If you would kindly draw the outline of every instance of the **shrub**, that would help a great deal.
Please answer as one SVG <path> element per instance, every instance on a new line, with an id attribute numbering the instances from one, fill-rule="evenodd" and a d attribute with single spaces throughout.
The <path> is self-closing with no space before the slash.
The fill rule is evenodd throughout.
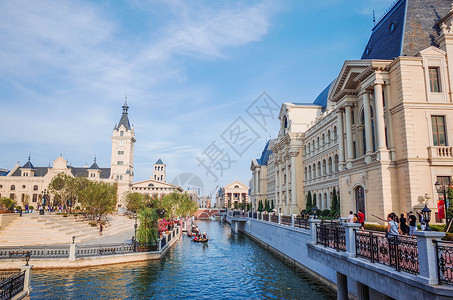
<path id="1" fill-rule="evenodd" d="M 453 241 L 453 233 L 446 233 L 445 237 L 441 239 L 444 240 L 449 241 Z"/>
<path id="2" fill-rule="evenodd" d="M 22 207 L 20 206 L 16 206 L 15 209 L 19 211 L 20 210 L 22 210 Z"/>
<path id="3" fill-rule="evenodd" d="M 33 206 L 29 206 L 29 210 L 34 210 L 34 207 Z"/>
<path id="4" fill-rule="evenodd" d="M 328 209 L 324 209 L 326 210 L 322 210 L 321 215 L 321 216 L 325 217 L 329 216 L 330 212 L 330 210 Z"/>
<path id="5" fill-rule="evenodd" d="M 364 226 L 366 230 L 371 230 L 375 231 L 386 232 L 387 230 L 387 226 L 383 225 L 369 224 L 365 223 L 365 226 Z"/>

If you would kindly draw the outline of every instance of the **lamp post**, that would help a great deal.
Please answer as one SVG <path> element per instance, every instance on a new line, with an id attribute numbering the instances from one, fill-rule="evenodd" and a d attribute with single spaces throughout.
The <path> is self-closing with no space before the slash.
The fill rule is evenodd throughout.
<path id="1" fill-rule="evenodd" d="M 74 245 L 75 242 L 75 238 L 77 237 L 73 236 L 72 238 L 72 242 Z"/>
<path id="2" fill-rule="evenodd" d="M 423 217 L 424 220 L 426 225 L 424 231 L 431 231 L 430 227 L 429 229 L 429 224 L 431 216 L 431 211 L 427 206 L 425 203 L 425 207 L 421 210 Z"/>
<path id="3" fill-rule="evenodd" d="M 449 223 L 448 214 L 449 205 L 449 201 L 446 196 L 446 187 L 443 183 L 443 181 L 441 185 L 438 181 L 436 181 L 435 186 L 438 193 L 439 194 L 443 194 L 444 205 L 446 224 L 445 229 L 446 231 Z"/>
<path id="4" fill-rule="evenodd" d="M 29 262 L 31 255 L 29 251 L 28 250 L 25 257 L 26 259 L 26 265 L 24 266 L 29 266 Z"/>
<path id="5" fill-rule="evenodd" d="M 316 219 L 317 211 L 318 209 L 315 205 L 312 209 L 313 215 L 314 217 L 312 218 Z"/>
<path id="6" fill-rule="evenodd" d="M 134 232 L 134 252 L 136 252 L 136 239 L 137 223 L 137 213 L 135 213 L 135 217 Z"/>

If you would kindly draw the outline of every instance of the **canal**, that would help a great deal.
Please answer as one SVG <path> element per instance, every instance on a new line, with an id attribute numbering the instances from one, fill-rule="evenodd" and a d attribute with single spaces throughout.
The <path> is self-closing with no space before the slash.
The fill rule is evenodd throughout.
<path id="1" fill-rule="evenodd" d="M 336 299 L 336 294 L 324 286 L 319 284 L 304 273 L 291 267 L 242 234 L 235 234 L 231 232 L 229 225 L 214 221 L 195 221 L 200 229 L 206 231 L 210 237 L 208 245 L 194 243 L 184 233 L 181 241 L 177 242 L 161 261 L 151 261 L 77 269 L 47 270 L 33 270 L 31 299 L 164 299 L 187 298 L 236 299 Z"/>

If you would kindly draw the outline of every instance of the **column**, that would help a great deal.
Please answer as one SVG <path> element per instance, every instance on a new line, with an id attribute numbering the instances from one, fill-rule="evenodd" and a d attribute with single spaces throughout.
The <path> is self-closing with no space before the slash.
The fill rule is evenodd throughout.
<path id="1" fill-rule="evenodd" d="M 351 169 L 352 165 L 351 161 L 352 161 L 354 157 L 353 150 L 352 129 L 352 109 L 351 105 L 347 105 L 345 108 L 346 118 L 346 140 L 347 152 L 346 167 Z"/>
<path id="2" fill-rule="evenodd" d="M 292 152 L 291 153 L 291 200 L 291 205 L 290 214 L 297 214 L 298 207 L 297 204 L 297 190 L 296 169 L 296 158 L 298 154 L 299 153 L 294 151 Z"/>
<path id="3" fill-rule="evenodd" d="M 274 195 L 275 199 L 275 206 L 278 212 L 280 203 L 279 198 L 279 192 L 281 184 L 280 183 L 280 179 L 279 177 L 280 175 L 278 163 L 278 157 L 279 156 L 275 155 L 274 169 L 275 185 Z"/>
<path id="4" fill-rule="evenodd" d="M 341 273 L 337 272 L 337 299 L 340 300 L 348 300 L 348 293 L 347 280 L 347 276 Z"/>
<path id="5" fill-rule="evenodd" d="M 74 261 L 76 258 L 76 245 L 77 244 L 74 243 L 70 244 L 69 255 L 69 260 Z"/>
<path id="6" fill-rule="evenodd" d="M 350 257 L 355 257 L 356 255 L 355 234 L 355 230 L 359 229 L 361 225 L 362 224 L 356 223 L 343 223 L 342 226 L 345 227 L 345 234 L 346 254 Z M 345 222 L 347 222 L 346 219 Z"/>
<path id="7" fill-rule="evenodd" d="M 366 149 L 366 156 L 365 161 L 368 163 L 372 162 L 371 161 L 371 155 L 373 152 L 373 136 L 372 131 L 371 112 L 369 94 L 367 90 L 363 94 L 364 116 L 365 129 Z"/>
<path id="8" fill-rule="evenodd" d="M 419 267 L 420 275 L 421 279 L 425 280 L 427 284 L 438 284 L 438 269 L 436 257 L 437 255 L 436 248 L 432 240 L 441 240 L 441 238 L 445 236 L 445 232 L 425 231 L 417 231 L 414 233 L 417 238 L 418 255 L 419 263 Z"/>
<path id="9" fill-rule="evenodd" d="M 339 171 L 343 170 L 344 166 L 345 159 L 344 150 L 344 143 L 343 116 L 343 112 L 340 110 L 338 110 L 337 113 L 338 125 L 337 130 L 338 134 L 339 154 Z"/>
<path id="10" fill-rule="evenodd" d="M 392 130 L 392 119 L 391 117 L 389 107 L 390 109 L 390 85 L 386 84 L 384 87 L 385 102 L 386 102 L 385 110 L 387 118 L 387 137 L 389 145 L 390 151 L 390 157 L 391 161 L 395 161 L 396 160 L 396 156 L 393 137 Z"/>
<path id="11" fill-rule="evenodd" d="M 377 146 L 379 151 L 385 151 L 386 149 L 385 138 L 385 125 L 384 118 L 383 103 L 382 84 L 378 83 L 374 85 L 375 114 L 376 135 L 377 139 Z M 382 156 L 381 154 L 381 158 L 382 160 Z"/>
<path id="12" fill-rule="evenodd" d="M 28 262 L 27 265 L 21 266 L 20 269 L 25 272 L 24 281 L 24 286 L 23 291 L 26 291 L 28 295 L 29 294 L 31 290 L 30 284 L 31 282 L 31 270 L 33 267 L 33 265 L 28 265 Z"/>
<path id="13" fill-rule="evenodd" d="M 289 154 L 286 154 L 285 157 L 285 173 L 286 177 L 285 188 L 285 210 L 281 212 L 287 214 L 287 210 L 289 210 L 291 206 L 290 200 L 289 197 L 289 186 L 288 182 L 291 175 L 290 173 L 289 175 Z"/>
<path id="14" fill-rule="evenodd" d="M 368 286 L 357 281 L 357 299 L 360 300 L 369 300 L 369 288 Z"/>

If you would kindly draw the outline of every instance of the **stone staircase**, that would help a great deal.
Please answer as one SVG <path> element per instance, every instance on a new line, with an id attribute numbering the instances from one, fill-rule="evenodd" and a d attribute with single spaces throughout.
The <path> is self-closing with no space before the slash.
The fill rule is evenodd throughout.
<path id="1" fill-rule="evenodd" d="M 96 227 L 91 227 L 88 221 L 82 221 L 81 218 L 76 219 L 72 216 L 64 217 L 61 215 L 51 215 L 25 214 L 21 217 L 18 217 L 7 226 L 0 231 L 0 247 L 11 246 L 46 245 L 47 244 L 67 244 L 72 242 L 72 237 L 75 236 L 78 243 L 99 238 L 99 229 Z M 134 220 L 124 216 L 112 215 L 108 217 L 109 222 L 104 227 L 103 236 L 111 236 L 134 228 Z"/>

